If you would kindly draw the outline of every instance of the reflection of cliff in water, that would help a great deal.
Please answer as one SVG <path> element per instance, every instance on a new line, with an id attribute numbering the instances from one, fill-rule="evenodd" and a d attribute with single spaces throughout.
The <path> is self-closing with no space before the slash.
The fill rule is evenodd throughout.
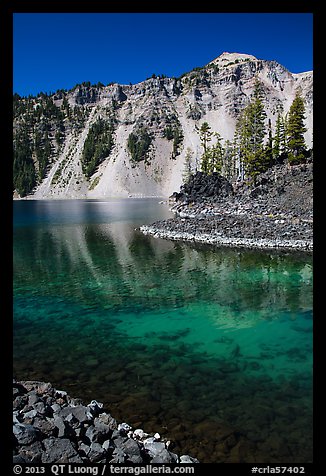
<path id="1" fill-rule="evenodd" d="M 154 239 L 134 230 L 141 222 L 137 214 L 120 211 L 122 219 L 114 221 L 106 213 L 106 204 L 101 204 L 49 204 L 49 214 L 37 213 L 38 223 L 25 223 L 14 228 L 14 371 L 17 378 L 49 381 L 71 394 L 89 401 L 94 398 L 105 403 L 115 417 L 150 431 L 160 429 L 187 452 L 206 462 L 307 462 L 311 460 L 312 352 L 312 259 L 306 254 L 235 250 Z M 233 425 L 235 438 L 216 442 L 216 433 Z M 246 437 L 256 445 L 261 455 L 253 457 L 254 448 L 241 445 Z M 97 213 L 89 216 L 87 208 L 95 206 Z"/>
<path id="2" fill-rule="evenodd" d="M 14 261 L 15 277 L 21 286 L 30 284 L 35 280 L 38 284 L 39 292 L 46 294 L 58 294 L 77 297 L 91 303 L 110 308 L 118 308 L 128 300 L 128 307 L 151 309 L 174 306 L 180 307 L 198 303 L 213 302 L 225 309 L 224 318 L 218 324 L 227 326 L 231 319 L 236 319 L 245 326 L 255 324 L 245 319 L 246 315 L 252 320 L 254 311 L 259 311 L 259 317 L 272 318 L 276 310 L 293 310 L 302 309 L 311 309 L 311 299 L 306 291 L 312 287 L 312 266 L 308 258 L 302 255 L 251 250 L 237 250 L 191 245 L 155 239 L 140 234 L 131 223 L 116 223 L 106 224 L 53 226 L 32 228 L 28 240 L 14 247 Z M 215 319 L 213 314 L 208 318 Z"/>

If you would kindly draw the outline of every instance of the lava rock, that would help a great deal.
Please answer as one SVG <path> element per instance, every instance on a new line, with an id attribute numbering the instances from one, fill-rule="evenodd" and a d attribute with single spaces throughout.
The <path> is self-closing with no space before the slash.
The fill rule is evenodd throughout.
<path id="1" fill-rule="evenodd" d="M 65 407 L 61 409 L 58 413 L 58 416 L 63 417 L 61 418 L 66 419 L 68 416 L 73 415 L 80 423 L 84 423 L 89 421 L 92 420 L 92 415 L 87 407 L 82 405 L 79 405 L 75 407 Z"/>
<path id="2" fill-rule="evenodd" d="M 142 463 L 143 461 L 139 444 L 134 440 L 132 439 L 128 439 L 122 443 L 119 447 L 127 456 L 127 461 L 129 461 L 133 463 Z"/>
<path id="3" fill-rule="evenodd" d="M 41 457 L 42 463 L 67 463 L 71 462 L 82 463 L 83 461 L 72 444 L 69 439 L 64 438 L 60 439 L 51 437 L 43 440 L 44 450 Z"/>
<path id="4" fill-rule="evenodd" d="M 18 409 L 14 407 L 13 417 L 14 452 L 13 461 L 17 463 L 102 463 L 108 462 L 117 463 L 128 462 L 134 464 L 153 462 L 162 463 L 178 462 L 178 456 L 168 451 L 165 443 L 157 431 L 152 437 L 139 428 L 133 432 L 130 425 L 124 422 L 119 424 L 111 415 L 103 411 L 103 405 L 94 400 L 86 406 L 78 399 L 73 399 L 65 392 L 54 389 L 50 383 L 29 381 L 20 383 L 14 382 L 17 391 L 13 391 L 13 397 Z"/>
<path id="5" fill-rule="evenodd" d="M 178 456 L 173 453 L 169 452 L 165 447 L 164 449 L 155 455 L 150 461 L 150 463 L 176 463 L 178 460 Z"/>
<path id="6" fill-rule="evenodd" d="M 188 455 L 182 455 L 181 457 L 180 455 L 180 459 L 179 462 L 182 463 L 191 463 L 189 464 L 195 463 L 199 463 L 199 461 L 195 458 L 192 457 Z"/>
<path id="7" fill-rule="evenodd" d="M 126 455 L 122 448 L 115 448 L 113 452 L 113 457 L 110 461 L 110 463 L 124 463 L 125 461 Z"/>
<path id="8" fill-rule="evenodd" d="M 105 450 L 100 444 L 96 442 L 92 442 L 90 446 L 90 450 L 87 456 L 90 462 L 94 463 L 95 462 L 99 463 L 103 461 L 104 464 L 106 456 L 107 452 Z"/>
<path id="9" fill-rule="evenodd" d="M 27 445 L 32 443 L 38 439 L 39 435 L 39 433 L 37 429 L 36 429 L 31 425 L 29 424 L 17 423 L 13 425 L 13 433 L 18 443 L 22 445 Z"/>
<path id="10" fill-rule="evenodd" d="M 36 441 L 30 445 L 26 445 L 21 448 L 19 452 L 20 456 L 24 458 L 25 462 L 36 463 L 41 463 L 42 454 L 43 450 L 42 445 L 40 441 Z"/>

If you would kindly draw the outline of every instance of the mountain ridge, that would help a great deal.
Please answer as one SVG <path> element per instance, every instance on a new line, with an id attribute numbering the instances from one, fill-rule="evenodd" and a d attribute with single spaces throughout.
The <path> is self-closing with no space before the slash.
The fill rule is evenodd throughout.
<path id="1" fill-rule="evenodd" d="M 152 196 L 166 197 L 181 187 L 186 153 L 191 150 L 193 165 L 202 152 L 197 127 L 205 121 L 226 140 L 232 140 L 238 115 L 250 99 L 256 77 L 261 81 L 267 117 L 274 127 L 278 109 L 283 108 L 284 114 L 288 111 L 297 91 L 300 91 L 305 101 L 306 113 L 306 143 L 311 148 L 312 138 L 313 72 L 292 73 L 275 61 L 257 59 L 252 55 L 225 52 L 204 66 L 197 68 L 176 78 L 155 75 L 137 84 L 122 85 L 117 83 L 92 85 L 86 82 L 76 86 L 69 91 L 59 90 L 50 96 L 45 95 L 34 98 L 17 98 L 19 106 L 28 105 L 28 113 L 14 114 L 14 134 L 26 125 L 31 142 L 35 143 L 37 132 L 42 138 L 40 147 L 44 149 L 44 140 L 48 140 L 51 152 L 45 165 L 45 172 L 33 189 L 32 193 L 27 193 L 27 198 L 90 198 Z M 111 148 L 106 157 L 100 161 L 89 176 L 85 176 L 82 163 L 85 144 L 96 123 L 101 120 L 112 125 Z M 130 136 L 134 136 L 134 149 L 138 148 L 137 138 L 146 133 L 150 143 L 144 155 L 132 155 L 130 151 Z M 35 171 L 41 166 L 35 150 L 32 157 Z M 53 112 L 54 120 L 43 104 Z M 56 119 L 60 111 L 61 119 Z M 58 137 L 62 135 L 60 145 Z"/>

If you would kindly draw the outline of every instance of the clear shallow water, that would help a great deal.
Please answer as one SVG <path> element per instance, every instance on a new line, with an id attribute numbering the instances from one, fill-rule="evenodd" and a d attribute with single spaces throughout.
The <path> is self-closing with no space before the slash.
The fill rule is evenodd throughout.
<path id="1" fill-rule="evenodd" d="M 46 380 L 87 401 L 94 398 L 104 402 L 115 417 L 171 437 L 181 449 L 205 462 L 239 461 L 284 462 L 310 462 L 312 457 L 312 257 L 308 254 L 236 250 L 186 244 L 155 239 L 135 231 L 136 226 L 172 216 L 165 206 L 152 199 L 100 201 L 14 201 L 14 370 L 17 378 Z M 230 425 L 237 430 L 236 442 L 223 439 Z"/>

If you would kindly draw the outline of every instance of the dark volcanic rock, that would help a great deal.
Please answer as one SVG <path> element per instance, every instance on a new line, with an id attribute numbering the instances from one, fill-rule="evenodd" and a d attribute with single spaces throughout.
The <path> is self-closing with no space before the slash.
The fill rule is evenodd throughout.
<path id="1" fill-rule="evenodd" d="M 181 187 L 180 193 L 175 195 L 176 199 L 188 202 L 201 202 L 208 198 L 212 200 L 233 195 L 233 188 L 230 182 L 219 174 L 215 172 L 210 175 L 205 174 L 201 172 L 198 172 L 191 176 L 188 182 Z"/>
<path id="2" fill-rule="evenodd" d="M 58 430 L 58 434 L 56 435 L 60 438 L 67 437 L 72 434 L 73 434 L 72 429 L 69 425 L 68 422 L 64 421 L 60 416 L 55 416 L 54 419 L 54 424 L 57 428 Z"/>
<path id="3" fill-rule="evenodd" d="M 104 463 L 109 462 L 138 464 L 151 462 L 178 462 L 178 456 L 168 450 L 167 443 L 156 434 L 152 437 L 139 428 L 134 431 L 128 423 L 118 423 L 110 414 L 103 411 L 103 405 L 93 400 L 86 406 L 78 399 L 71 398 L 66 392 L 57 390 L 47 383 L 29 381 L 17 383 L 15 381 L 13 394 L 14 402 L 13 420 L 14 450 L 13 461 L 18 464 L 23 463 Z M 183 460 L 191 457 L 183 454 Z"/>
<path id="4" fill-rule="evenodd" d="M 94 424 L 96 428 L 103 428 L 103 426 L 107 427 L 111 430 L 114 430 L 118 428 L 118 426 L 116 420 L 109 414 L 103 413 L 94 419 Z"/>
<path id="5" fill-rule="evenodd" d="M 143 462 L 143 458 L 141 454 L 141 450 L 139 445 L 138 442 L 132 439 L 128 438 L 123 442 L 119 442 L 121 443 L 119 447 L 127 456 L 127 461 L 129 461 L 133 463 L 141 463 Z"/>
<path id="6" fill-rule="evenodd" d="M 174 455 L 166 449 L 164 449 L 156 455 L 150 462 L 153 463 L 176 463 L 177 461 L 176 455 Z"/>
<path id="7" fill-rule="evenodd" d="M 82 463 L 83 461 L 72 444 L 69 439 L 64 438 L 60 439 L 51 437 L 44 440 L 43 439 L 43 443 L 45 450 L 42 454 L 42 463 L 67 463 L 71 462 Z"/>
<path id="8" fill-rule="evenodd" d="M 24 458 L 25 462 L 37 463 L 41 463 L 43 448 L 41 442 L 37 441 L 36 441 L 30 445 L 26 445 L 21 448 L 20 451 L 20 456 Z"/>
<path id="9" fill-rule="evenodd" d="M 42 437 L 46 437 L 55 436 L 57 433 L 57 427 L 55 424 L 54 419 L 46 418 L 39 416 L 34 419 L 33 423 L 33 427 L 41 432 L 42 436 Z"/>
<path id="10" fill-rule="evenodd" d="M 206 176 L 199 172 L 190 178 L 189 182 L 181 188 L 181 192 L 172 194 L 176 202 L 171 209 L 177 217 L 167 220 L 140 227 L 141 232 L 158 237 L 179 240 L 195 241 L 212 244 L 237 247 L 280 248 L 307 250 L 313 250 L 313 163 L 298 166 L 278 165 L 258 176 L 254 185 L 250 185 L 244 182 L 235 184 L 234 190 L 229 182 L 217 174 Z"/>
<path id="11" fill-rule="evenodd" d="M 72 415 L 81 423 L 83 423 L 91 420 L 92 416 L 88 408 L 82 405 L 78 405 L 80 406 L 72 407 L 65 407 L 57 414 L 64 419 L 66 419 Z"/>
<path id="12" fill-rule="evenodd" d="M 39 431 L 29 424 L 25 424 L 17 423 L 13 425 L 13 433 L 17 441 L 20 445 L 27 445 L 32 443 L 38 439 Z"/>
<path id="13" fill-rule="evenodd" d="M 87 455 L 88 458 L 90 462 L 101 462 L 105 463 L 107 453 L 105 449 L 98 443 L 96 442 L 92 442 L 90 446 L 90 450 Z"/>

